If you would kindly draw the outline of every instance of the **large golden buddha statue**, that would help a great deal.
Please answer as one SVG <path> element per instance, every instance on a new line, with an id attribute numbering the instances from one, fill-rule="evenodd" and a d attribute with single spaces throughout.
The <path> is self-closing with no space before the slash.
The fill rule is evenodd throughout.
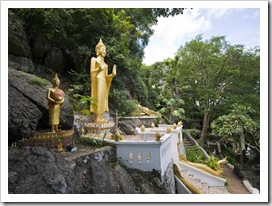
<path id="1" fill-rule="evenodd" d="M 100 39 L 99 43 L 96 45 L 95 49 L 97 57 L 92 57 L 90 65 L 91 87 L 91 97 L 97 100 L 96 102 L 96 106 L 91 105 L 90 109 L 91 113 L 94 113 L 95 118 L 94 122 L 106 122 L 108 121 L 103 118 L 104 112 L 109 112 L 108 103 L 108 99 L 111 82 L 113 78 L 116 74 L 116 65 L 113 66 L 112 74 L 108 75 L 108 65 L 104 62 L 104 58 L 106 54 L 106 47 L 103 43 L 101 39 Z"/>
<path id="2" fill-rule="evenodd" d="M 64 101 L 64 93 L 60 88 L 59 90 L 60 81 L 56 73 L 55 76 L 52 81 L 52 88 L 49 88 L 47 91 L 47 95 L 49 110 L 49 123 L 51 126 L 51 132 L 57 132 L 59 131 L 60 115 L 61 111 L 61 107 Z"/>

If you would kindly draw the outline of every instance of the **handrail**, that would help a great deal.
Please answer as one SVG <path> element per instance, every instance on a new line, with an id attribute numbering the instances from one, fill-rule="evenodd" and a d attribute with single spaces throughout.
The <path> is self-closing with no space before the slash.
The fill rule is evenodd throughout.
<path id="1" fill-rule="evenodd" d="M 192 140 L 194 144 L 197 145 L 198 149 L 200 149 L 203 153 L 206 159 L 209 159 L 210 157 L 207 153 L 197 142 L 191 135 L 190 132 L 187 132 L 187 136 L 188 136 L 191 142 Z"/>
<path id="2" fill-rule="evenodd" d="M 174 173 L 185 186 L 194 194 L 204 194 L 204 193 L 192 184 L 189 182 L 182 176 L 178 167 L 175 163 L 174 166 Z"/>

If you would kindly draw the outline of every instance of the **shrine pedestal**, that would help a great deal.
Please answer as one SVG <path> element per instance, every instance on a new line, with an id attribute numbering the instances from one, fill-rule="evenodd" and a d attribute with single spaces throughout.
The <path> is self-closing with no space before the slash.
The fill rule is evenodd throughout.
<path id="1" fill-rule="evenodd" d="M 110 131 L 114 124 L 113 122 L 89 122 L 84 124 L 85 136 L 97 137 L 101 138 L 106 137 L 110 137 L 111 135 Z"/>
<path id="2" fill-rule="evenodd" d="M 26 141 L 25 146 L 40 147 L 46 147 L 50 149 L 52 149 L 57 148 L 58 142 L 58 140 L 60 140 L 62 144 L 62 147 L 65 148 L 69 145 L 73 143 L 72 140 L 72 136 L 74 132 L 74 130 L 65 130 L 63 131 L 54 133 L 50 132 L 37 132 L 34 136 L 30 138 Z"/>

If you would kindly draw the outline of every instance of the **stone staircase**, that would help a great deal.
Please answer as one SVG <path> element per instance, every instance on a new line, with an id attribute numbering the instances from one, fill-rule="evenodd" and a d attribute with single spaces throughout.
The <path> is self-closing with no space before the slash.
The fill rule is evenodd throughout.
<path id="1" fill-rule="evenodd" d="M 225 186 L 210 186 L 203 180 L 199 180 L 201 179 L 194 178 L 194 175 L 189 173 L 187 170 L 180 170 L 181 175 L 190 183 L 198 189 L 202 191 L 205 194 L 230 194 Z"/>
<path id="2" fill-rule="evenodd" d="M 187 136 L 186 134 L 184 137 L 184 145 L 186 148 L 190 148 L 191 147 L 195 145 L 191 142 L 191 141 Z"/>

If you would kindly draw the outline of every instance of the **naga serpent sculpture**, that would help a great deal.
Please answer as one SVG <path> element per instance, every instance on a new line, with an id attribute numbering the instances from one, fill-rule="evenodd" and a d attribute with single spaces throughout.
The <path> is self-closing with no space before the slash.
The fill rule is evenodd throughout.
<path id="1" fill-rule="evenodd" d="M 197 163 L 195 163 L 188 161 L 186 157 L 182 154 L 180 156 L 180 161 L 184 163 L 197 168 L 203 171 L 216 176 L 221 177 L 222 177 L 223 172 L 222 168 L 222 164 L 223 166 L 227 161 L 227 157 L 223 158 L 225 159 L 219 160 L 216 164 L 216 170 L 213 169 L 203 164 Z"/>

